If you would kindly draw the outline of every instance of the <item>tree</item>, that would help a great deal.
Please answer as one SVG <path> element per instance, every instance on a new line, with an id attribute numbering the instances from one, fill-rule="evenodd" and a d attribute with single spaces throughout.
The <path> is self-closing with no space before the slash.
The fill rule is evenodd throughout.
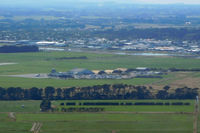
<path id="1" fill-rule="evenodd" d="M 56 89 L 56 100 L 61 100 L 62 98 L 62 93 L 63 93 L 61 88 L 57 88 L 59 89 Z"/>
<path id="2" fill-rule="evenodd" d="M 45 90 L 45 97 L 48 99 L 53 100 L 54 98 L 55 88 L 53 87 L 46 87 Z"/>
<path id="3" fill-rule="evenodd" d="M 43 100 L 42 101 L 40 105 L 40 108 L 42 112 L 45 112 L 50 110 L 51 108 L 51 101 L 49 100 L 45 100 L 47 99 Z"/>
<path id="4" fill-rule="evenodd" d="M 41 100 L 42 99 L 42 95 L 40 89 L 36 88 L 37 87 L 32 87 L 29 91 L 29 98 L 32 100 Z"/>
<path id="5" fill-rule="evenodd" d="M 23 100 L 23 96 L 24 92 L 23 94 L 23 89 L 19 87 L 15 88 L 16 87 L 9 87 L 7 90 L 7 97 L 5 97 L 9 100 Z"/>
<path id="6" fill-rule="evenodd" d="M 167 99 L 169 94 L 168 93 L 166 90 L 162 90 L 158 91 L 158 93 L 156 94 L 156 98 L 159 99 Z"/>
<path id="7" fill-rule="evenodd" d="M 148 90 L 147 89 L 145 86 L 138 86 L 136 87 L 137 91 L 137 98 L 140 99 L 152 99 L 152 95 L 150 91 Z"/>
<path id="8" fill-rule="evenodd" d="M 166 91 L 168 91 L 170 88 L 170 86 L 167 85 L 162 88 Z"/>

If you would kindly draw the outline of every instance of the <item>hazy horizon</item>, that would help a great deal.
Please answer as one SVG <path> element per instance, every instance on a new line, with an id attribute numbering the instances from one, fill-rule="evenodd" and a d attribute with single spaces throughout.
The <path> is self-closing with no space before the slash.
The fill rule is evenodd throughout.
<path id="1" fill-rule="evenodd" d="M 17 0 L 19 1 L 11 0 L 0 0 L 2 6 L 3 5 L 20 5 L 35 4 L 39 6 L 39 5 L 44 4 L 44 5 L 47 4 L 47 5 L 51 4 L 55 4 L 59 5 L 59 4 L 76 3 L 103 3 L 107 2 L 122 3 L 145 4 L 200 4 L 200 1 L 198 0 L 167 0 L 163 1 L 157 0 L 75 0 L 77 1 L 71 0 L 40 0 Z"/>

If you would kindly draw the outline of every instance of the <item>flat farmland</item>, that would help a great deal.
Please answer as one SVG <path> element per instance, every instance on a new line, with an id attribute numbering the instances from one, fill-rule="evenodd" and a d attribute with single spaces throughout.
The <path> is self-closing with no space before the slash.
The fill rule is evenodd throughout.
<path id="1" fill-rule="evenodd" d="M 175 57 L 160 57 L 138 56 L 121 55 L 105 54 L 100 54 L 77 52 L 40 52 L 36 53 L 24 53 L 4 54 L 0 54 L 0 63 L 18 63 L 12 65 L 0 66 L 0 86 L 5 87 L 11 87 L 9 86 L 28 88 L 35 86 L 36 87 L 44 87 L 49 86 L 60 87 L 83 86 L 88 86 L 104 84 L 115 84 L 120 83 L 138 85 L 147 85 L 155 83 L 161 81 L 161 86 L 163 79 L 148 78 L 142 78 L 122 80 L 71 80 L 49 79 L 33 79 L 29 78 L 9 77 L 8 75 L 34 74 L 45 73 L 49 73 L 54 67 L 58 71 L 64 72 L 76 68 L 84 68 L 92 70 L 100 70 L 122 68 L 134 68 L 138 67 L 161 68 L 165 69 L 172 68 L 199 68 L 200 64 L 200 60 L 198 59 L 187 58 Z M 67 57 L 83 57 L 87 57 L 83 59 L 73 59 L 60 60 L 60 58 Z M 174 74 L 163 75 L 164 79 L 174 78 Z M 199 76 L 195 76 L 195 81 L 199 79 Z M 200 75 L 198 72 L 196 75 Z"/>
<path id="2" fill-rule="evenodd" d="M 58 106 L 63 102 L 75 102 L 77 103 L 84 102 L 146 102 L 188 102 L 191 104 L 188 106 L 130 106 L 130 108 L 126 108 L 129 106 L 103 106 L 106 108 L 105 112 L 77 112 L 63 113 L 59 112 L 51 113 L 42 113 L 38 112 L 40 101 L 0 101 L 0 106 L 3 108 L 0 108 L 0 133 L 25 133 L 29 132 L 34 122 L 38 122 L 43 124 L 41 129 L 41 133 L 62 133 L 64 132 L 77 133 L 128 133 L 191 133 L 193 130 L 193 123 L 194 117 L 192 113 L 194 110 L 194 100 L 66 100 L 64 101 L 52 101 L 52 104 Z M 12 121 L 8 116 L 8 112 L 16 112 L 16 121 Z M 22 104 L 26 107 L 20 110 Z M 188 112 L 184 114 L 180 112 Z M 136 110 L 139 113 L 135 113 Z"/>
<path id="3" fill-rule="evenodd" d="M 194 100 L 65 100 L 61 101 L 52 101 L 52 105 L 54 105 L 59 108 L 61 107 L 60 105 L 60 103 L 64 103 L 65 104 L 68 102 L 75 102 L 77 105 L 77 106 L 69 106 L 67 107 L 92 107 L 90 106 L 78 106 L 78 102 L 79 103 L 90 102 L 117 102 L 124 103 L 129 102 L 127 103 L 146 102 L 168 103 L 179 102 L 190 103 L 190 105 L 186 106 L 187 105 L 182 106 L 178 106 L 170 105 L 169 106 L 165 105 L 152 105 L 154 106 L 148 105 L 143 105 L 137 106 L 133 105 L 129 106 L 124 105 L 122 106 L 96 106 L 97 107 L 101 107 L 105 108 L 105 111 L 108 112 L 193 112 L 194 110 Z M 0 101 L 0 112 L 26 112 L 24 113 L 40 112 L 40 105 L 41 101 L 35 101 L 31 100 L 29 101 Z M 20 107 L 24 104 L 24 108 Z M 66 107 L 66 106 L 62 106 L 62 107 Z M 96 107 L 95 106 L 91 106 L 94 107 Z"/>
<path id="4" fill-rule="evenodd" d="M 76 133 L 114 133 L 112 132 L 121 133 L 178 133 L 191 133 L 193 129 L 193 115 L 189 114 L 111 114 L 103 113 L 105 114 L 97 113 L 68 113 L 66 114 L 16 114 L 17 119 L 16 122 L 11 121 L 6 114 L 0 114 L 0 118 L 1 122 L 0 127 L 0 133 L 25 133 L 29 132 L 34 122 L 39 122 L 43 124 L 41 129 L 41 133 L 61 133 L 65 132 Z"/>

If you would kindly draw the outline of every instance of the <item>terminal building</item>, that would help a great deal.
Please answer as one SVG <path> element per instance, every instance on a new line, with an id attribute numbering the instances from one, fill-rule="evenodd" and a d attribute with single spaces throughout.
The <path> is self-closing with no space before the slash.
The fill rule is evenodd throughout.
<path id="1" fill-rule="evenodd" d="M 65 72 L 58 72 L 54 69 L 52 69 L 51 73 L 47 76 L 51 77 L 64 78 L 75 78 L 76 77 L 77 78 L 78 76 L 82 76 L 86 75 L 84 76 L 90 75 L 94 75 L 95 73 L 87 69 L 77 68 L 79 69 L 73 69 L 69 71 Z"/>

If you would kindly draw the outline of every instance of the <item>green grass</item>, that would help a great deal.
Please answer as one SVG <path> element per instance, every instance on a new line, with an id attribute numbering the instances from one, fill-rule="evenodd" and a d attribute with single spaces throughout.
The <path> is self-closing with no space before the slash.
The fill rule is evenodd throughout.
<path id="1" fill-rule="evenodd" d="M 165 69 L 174 67 L 179 68 L 199 68 L 200 62 L 200 60 L 196 59 L 172 57 L 154 57 L 134 56 L 118 55 L 100 54 L 84 53 L 62 52 L 41 52 L 37 53 L 27 53 L 5 54 L 0 54 L 0 62 L 15 62 L 19 63 L 19 64 L 7 66 L 1 66 L 0 69 L 0 74 L 26 73 L 35 72 L 49 72 L 52 68 L 56 68 L 59 71 L 66 71 L 70 69 L 77 68 L 100 69 L 102 70 L 107 69 L 113 69 L 121 67 L 130 68 L 142 67 L 159 68 L 163 68 Z M 67 60 L 56 60 L 56 58 L 63 57 L 78 57 L 81 56 L 86 56 L 89 58 L 86 60 L 79 60 L 75 59 Z"/>
<path id="2" fill-rule="evenodd" d="M 0 46 L 7 45 L 9 44 L 4 43 L 0 43 Z M 0 17 L 0 19 L 1 19 L 1 18 Z"/>
<path id="3" fill-rule="evenodd" d="M 61 108 L 62 107 L 66 107 L 64 108 L 74 107 L 78 108 L 79 107 L 87 107 L 85 108 L 94 107 L 100 107 L 105 108 L 105 111 L 112 111 L 121 112 L 125 111 L 130 112 L 193 112 L 194 108 L 194 101 L 192 100 L 69 100 L 71 101 L 54 101 L 53 104 L 56 105 Z M 79 106 L 78 103 L 82 103 L 84 102 L 121 102 L 119 103 L 125 102 L 129 102 L 133 103 L 138 102 L 159 102 L 163 103 L 168 102 L 170 103 L 175 102 L 188 102 L 192 105 L 188 106 L 171 106 L 173 105 L 167 106 L 163 105 L 159 106 L 133 106 L 135 105 L 129 106 Z M 76 102 L 76 106 L 60 106 L 58 105 L 62 102 L 62 103 L 69 102 Z"/>
<path id="4" fill-rule="evenodd" d="M 117 114 L 103 113 L 66 113 L 62 114 L 54 113 L 33 113 L 38 112 L 39 106 L 40 101 L 0 101 L 0 112 L 16 112 L 16 123 L 10 120 L 7 113 L 0 113 L 0 133 L 25 133 L 29 132 L 34 122 L 39 122 L 43 124 L 41 131 L 41 133 L 104 133 L 112 133 L 113 130 L 117 131 L 117 133 L 176 133 L 191 133 L 193 129 L 193 114 L 130 114 L 126 113 L 122 114 L 116 112 L 121 111 L 128 111 L 149 112 L 178 112 L 182 111 L 187 112 L 192 112 L 194 108 L 193 100 L 112 100 L 112 102 L 148 102 L 176 102 L 180 101 L 185 102 L 190 102 L 191 106 L 153 106 L 140 106 L 129 108 L 129 109 L 124 106 L 119 106 L 116 108 L 112 106 L 110 107 L 104 107 L 109 111 L 115 111 Z M 86 102 L 86 100 L 82 101 L 76 101 L 52 101 L 52 104 L 57 106 L 62 102 Z M 90 102 L 102 102 L 102 100 L 90 100 Z M 24 104 L 25 106 L 24 110 L 22 110 L 21 105 Z M 111 102 L 110 100 L 104 100 L 104 102 L 108 101 Z M 28 113 L 22 113 L 24 112 L 30 112 Z"/>
<path id="5" fill-rule="evenodd" d="M 40 110 L 40 102 L 42 101 L 0 101 L 0 112 L 39 112 Z M 23 108 L 20 106 L 24 105 L 25 107 Z"/>
<path id="6" fill-rule="evenodd" d="M 129 68 L 144 67 L 157 68 L 161 68 L 165 69 L 174 67 L 179 68 L 199 68 L 200 64 L 200 60 L 196 59 L 183 58 L 173 57 L 155 57 L 133 56 L 122 55 L 102 54 L 85 53 L 63 52 L 40 52 L 38 53 L 24 53 L 4 54 L 0 54 L 0 63 L 7 62 L 12 62 L 19 63 L 14 65 L 0 66 L 0 75 L 8 75 L 38 73 L 49 73 L 53 67 L 54 68 L 59 71 L 64 72 L 74 68 L 84 68 L 92 70 L 100 70 L 122 68 Z M 108 84 L 121 83 L 139 85 L 149 84 L 161 80 L 159 79 L 139 79 L 117 80 L 69 80 L 47 79 L 35 79 L 17 78 L 0 76 L 0 86 L 4 87 L 17 86 L 26 88 L 35 86 L 36 87 L 41 87 L 52 86 L 56 87 L 79 86 L 89 86 L 99 84 Z M 87 56 L 88 59 L 83 60 L 79 59 L 61 60 L 56 60 L 56 58 L 65 57 L 78 57 L 80 56 Z M 163 76 L 166 78 L 171 75 L 167 76 Z"/>
<path id="7" fill-rule="evenodd" d="M 54 105 L 58 107 L 60 107 L 60 103 L 65 102 L 63 103 L 70 102 L 78 102 L 76 103 L 83 102 L 133 102 L 131 103 L 140 102 L 171 102 L 169 103 L 176 102 L 188 102 L 192 104 L 189 106 L 171 106 L 173 105 L 167 106 L 133 106 L 135 105 L 129 106 L 99 106 L 97 107 L 101 107 L 105 108 L 105 111 L 110 111 L 119 112 L 123 111 L 132 112 L 193 112 L 194 108 L 194 101 L 192 100 L 80 100 L 82 101 L 76 100 L 68 100 L 70 101 L 64 100 L 66 101 L 52 101 L 52 105 Z M 42 101 L 0 101 L 0 112 L 39 112 L 40 110 L 40 102 Z M 89 106 L 68 106 L 69 107 L 91 107 Z M 24 105 L 25 107 L 26 108 L 22 108 L 21 105 Z M 92 107 L 96 107 L 96 106 L 90 106 Z M 63 107 L 67 107 L 67 106 L 63 106 Z"/>
<path id="8" fill-rule="evenodd" d="M 109 80 L 104 79 L 100 80 L 88 80 L 84 79 L 80 80 L 76 80 L 70 79 L 71 80 L 55 79 L 38 79 L 24 78 L 10 77 L 6 77 L 2 76 L 1 78 L 0 76 L 0 85 L 1 87 L 5 87 L 7 88 L 12 86 L 15 87 L 29 88 L 34 87 L 44 88 L 48 86 L 59 87 L 63 88 L 66 87 L 74 87 L 72 86 L 80 87 L 97 85 L 110 84 L 118 84 L 120 83 L 138 85 L 142 85 L 154 82 L 159 80 L 161 79 L 146 79 L 141 78 L 122 80 L 113 80 L 109 79 Z"/>
<path id="9" fill-rule="evenodd" d="M 17 122 L 10 122 L 8 118 L 7 118 L 5 114 L 0 114 L 1 123 L 0 126 L 0 133 L 25 133 L 29 131 L 31 127 L 33 122 L 39 122 L 43 123 L 42 130 L 41 128 L 41 133 L 62 133 L 66 132 L 75 133 L 110 133 L 114 130 L 120 133 L 162 133 L 192 133 L 192 127 L 193 119 L 192 115 L 181 115 L 173 114 L 169 115 L 163 114 L 105 114 L 83 113 L 70 113 L 68 114 L 17 114 Z"/>
<path id="10" fill-rule="evenodd" d="M 1 120 L 0 125 L 0 133 L 25 133 L 29 132 L 30 129 L 32 125 L 31 123 L 19 122 L 13 122 L 9 119 L 7 114 L 0 114 L 0 122 Z"/>

